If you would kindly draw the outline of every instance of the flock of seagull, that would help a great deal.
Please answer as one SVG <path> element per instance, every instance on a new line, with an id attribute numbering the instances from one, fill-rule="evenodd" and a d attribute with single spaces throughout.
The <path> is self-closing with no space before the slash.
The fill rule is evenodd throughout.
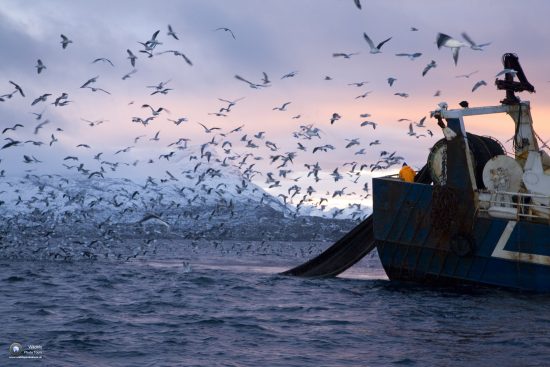
<path id="1" fill-rule="evenodd" d="M 325 141 L 331 126 L 337 124 L 343 115 L 335 112 L 319 124 L 298 122 L 292 137 L 295 141 L 295 150 L 282 151 L 278 142 L 271 140 L 267 131 L 247 131 L 244 124 L 232 129 L 195 122 L 202 127 L 205 141 L 197 142 L 185 137 L 176 139 L 165 146 L 168 150 L 146 159 L 146 163 L 131 159 L 131 153 L 145 138 L 152 142 L 165 141 L 161 128 L 149 135 L 140 135 L 132 138 L 128 145 L 116 150 L 107 159 L 109 152 L 97 151 L 93 153 L 93 166 L 87 159 L 89 155 L 82 151 L 94 151 L 89 143 L 81 143 L 75 146 L 75 153 L 61 158 L 59 164 L 66 168 L 68 174 L 77 174 L 89 180 L 103 180 L 122 167 L 136 167 L 146 164 L 156 165 L 175 161 L 186 151 L 186 167 L 180 172 L 172 172 L 167 169 L 162 177 L 148 177 L 142 189 L 147 190 L 156 185 L 176 185 L 185 178 L 192 183 L 189 187 L 179 187 L 178 191 L 193 193 L 191 197 L 184 196 L 188 205 L 201 205 L 201 196 L 215 196 L 221 205 L 232 210 L 231 205 L 223 196 L 229 191 L 246 196 L 260 187 L 266 190 L 292 213 L 299 216 L 306 206 L 314 207 L 334 218 L 340 218 L 346 209 L 354 212 L 353 217 L 358 220 L 365 216 L 364 207 L 370 195 L 369 184 L 371 172 L 399 167 L 406 160 L 394 149 L 379 150 L 371 164 L 364 161 L 368 149 L 382 143 L 373 135 L 380 123 L 371 120 L 369 112 L 360 114 L 360 125 L 371 138 L 367 143 L 358 137 L 347 138 L 339 146 Z M 30 111 L 35 117 L 35 124 L 15 122 L 3 128 L 1 135 L 4 141 L 0 146 L 0 178 L 10 174 L 2 166 L 2 151 L 21 149 L 22 163 L 30 168 L 26 171 L 30 175 L 48 170 L 41 158 L 25 151 L 27 145 L 53 149 L 62 142 L 64 131 L 48 119 L 49 104 L 58 109 L 73 103 L 66 91 L 57 96 L 48 92 L 29 99 L 29 107 L 43 109 Z M 178 50 L 161 48 L 166 42 L 157 29 L 148 40 L 138 42 L 142 47 L 136 52 L 130 48 L 126 50 L 128 62 L 133 69 L 122 77 L 123 82 L 137 73 L 136 65 L 144 59 L 155 59 L 158 55 L 169 54 L 182 59 L 190 68 L 195 64 L 188 55 Z M 143 115 L 130 117 L 129 122 L 147 127 L 155 126 L 162 118 L 177 126 L 185 126 L 191 123 L 186 115 L 173 117 L 166 107 L 142 102 Z M 451 48 L 454 62 L 458 62 L 459 50 L 464 47 L 481 51 L 491 43 L 476 44 L 466 33 L 462 33 L 463 42 L 439 32 L 436 37 L 437 48 Z M 432 138 L 435 134 L 425 126 L 426 117 L 415 120 L 403 118 L 398 121 L 408 123 L 407 135 L 413 138 Z M 220 105 L 217 111 L 207 113 L 214 118 L 226 118 L 246 97 L 236 99 L 218 98 Z M 256 91 L 276 84 L 264 71 L 258 81 L 237 74 L 233 77 Z M 326 153 L 336 149 L 349 150 L 349 161 L 335 167 L 325 168 Z M 215 177 L 222 177 L 235 168 L 239 172 L 240 182 L 231 188 L 220 185 L 214 187 L 208 183 Z M 0 94 L 0 103 L 9 103 L 12 98 L 27 98 L 22 85 L 10 79 L 11 91 Z M 170 86 L 171 79 L 146 86 L 149 95 L 163 96 L 175 91 Z M 101 75 L 96 75 L 81 84 L 80 88 L 109 95 L 113 93 L 104 86 L 98 86 Z M 393 37 L 388 37 L 376 45 L 365 31 L 363 37 L 370 54 L 380 54 Z M 78 47 L 78 43 L 61 33 L 59 42 L 63 50 Z M 272 111 L 282 114 L 292 108 L 293 101 L 286 101 L 273 106 Z M 341 185 L 332 191 L 322 190 L 315 185 L 323 179 Z M 43 59 L 37 59 L 34 73 L 42 75 L 49 72 Z M 214 31 L 228 34 L 231 42 L 238 41 L 235 33 L 228 27 L 219 27 Z M 94 120 L 82 117 L 83 121 L 91 127 L 107 124 L 107 119 Z M 177 42 L 181 40 L 172 26 L 167 24 L 166 36 Z M 423 55 L 419 52 L 409 53 L 396 53 L 395 57 L 406 57 L 414 61 Z M 115 68 L 114 63 L 109 58 L 100 57 L 93 59 L 92 64 L 100 63 Z M 359 53 L 334 52 L 331 57 L 349 59 Z M 280 76 L 279 81 L 299 77 L 299 71 L 291 71 Z M 438 64 L 433 60 L 420 73 L 424 77 Z M 19 194 L 16 203 L 31 206 L 36 205 L 36 200 L 23 200 Z M 103 199 L 116 207 L 119 203 L 116 196 Z M 310 160 L 307 164 L 296 165 L 298 155 Z M 472 92 L 487 84 L 481 79 L 472 87 Z M 349 83 L 350 87 L 363 87 L 368 81 Z M 391 76 L 386 79 L 390 89 L 398 78 Z M 357 95 L 354 99 L 366 99 L 372 90 Z M 0 191 L 0 207 L 8 204 Z M 334 208 L 341 199 L 348 208 Z M 397 97 L 408 98 L 409 93 L 395 92 Z M 300 121 L 302 114 L 293 114 L 290 119 Z M 352 191 L 349 187 L 358 185 L 362 192 Z M 456 77 L 469 78 L 478 71 Z M 157 209 L 155 217 L 166 222 Z M 355 5 L 361 10 L 360 0 L 354 0 Z M 418 32 L 417 28 L 411 26 L 410 32 Z M 66 201 L 74 203 L 69 195 Z M 269 194 L 261 197 L 268 201 Z M 331 80 L 331 76 L 324 76 L 325 80 Z M 82 206 L 87 201 L 82 197 Z M 188 214 L 187 219 L 195 217 Z"/>

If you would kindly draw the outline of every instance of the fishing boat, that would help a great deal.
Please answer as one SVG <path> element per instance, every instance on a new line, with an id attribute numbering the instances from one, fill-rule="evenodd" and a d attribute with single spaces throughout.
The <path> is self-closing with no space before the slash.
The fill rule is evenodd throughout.
<path id="1" fill-rule="evenodd" d="M 506 96 L 497 106 L 470 107 L 467 101 L 460 102 L 460 109 L 448 109 L 447 104 L 441 102 L 431 114 L 441 128 L 444 137 L 432 147 L 425 166 L 416 175 L 414 182 L 407 182 L 394 175 L 373 179 L 373 212 L 368 218 L 317 257 L 282 274 L 315 277 L 336 276 L 350 267 L 375 248 L 389 280 L 410 281 L 429 285 L 470 284 L 539 292 L 550 292 L 550 156 L 539 146 L 531 115 L 529 101 L 520 100 L 515 94 L 521 92 L 535 92 L 535 88 L 529 83 L 515 54 L 504 54 L 504 79 L 495 80 L 497 89 L 506 91 Z M 496 139 L 466 132 L 468 116 L 493 116 L 489 123 L 500 122 L 505 113 L 514 122 L 513 151 L 510 156 Z"/>

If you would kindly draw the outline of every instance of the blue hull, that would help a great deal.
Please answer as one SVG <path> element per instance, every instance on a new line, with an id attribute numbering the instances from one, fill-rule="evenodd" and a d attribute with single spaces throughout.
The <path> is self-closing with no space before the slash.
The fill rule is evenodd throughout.
<path id="1" fill-rule="evenodd" d="M 518 221 L 479 216 L 465 210 L 453 217 L 455 208 L 449 208 L 449 226 L 444 228 L 434 226 L 433 197 L 434 186 L 416 183 L 408 183 L 392 178 L 373 179 L 373 197 L 374 235 L 380 259 L 389 278 L 395 280 L 405 280 L 423 283 L 440 284 L 475 284 L 501 287 L 540 292 L 550 292 L 550 225 L 544 222 Z M 466 206 L 472 204 L 466 200 L 459 205 Z"/>

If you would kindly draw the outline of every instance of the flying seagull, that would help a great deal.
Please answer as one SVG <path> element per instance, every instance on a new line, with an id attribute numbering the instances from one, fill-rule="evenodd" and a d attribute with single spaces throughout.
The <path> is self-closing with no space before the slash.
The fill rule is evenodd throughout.
<path id="1" fill-rule="evenodd" d="M 483 47 L 485 47 L 491 44 L 491 42 L 489 42 L 481 44 L 477 44 L 464 32 L 461 34 L 464 39 L 470 44 L 470 48 L 473 50 L 479 51 L 483 51 Z"/>
<path id="2" fill-rule="evenodd" d="M 403 56 L 410 57 L 408 58 L 412 61 L 421 56 L 423 54 L 419 52 L 416 52 L 411 54 L 407 53 L 399 53 L 394 55 L 397 56 Z"/>
<path id="3" fill-rule="evenodd" d="M 65 36 L 66 35 L 61 34 L 60 36 L 62 39 L 61 43 L 63 50 L 64 48 L 65 50 L 69 43 L 73 43 L 74 42 Z"/>
<path id="4" fill-rule="evenodd" d="M 354 3 L 359 10 L 361 10 L 362 7 L 361 6 L 360 0 L 353 0 L 354 2 Z"/>
<path id="5" fill-rule="evenodd" d="M 436 60 L 433 60 L 423 69 L 422 76 L 425 76 L 427 72 L 431 69 L 436 67 L 437 65 L 435 61 Z"/>
<path id="6" fill-rule="evenodd" d="M 86 81 L 80 88 L 86 88 L 89 84 L 94 83 L 96 82 L 99 77 L 100 76 L 96 76 Z"/>
<path id="7" fill-rule="evenodd" d="M 485 86 L 488 84 L 483 80 L 479 80 L 481 81 L 476 82 L 472 89 L 472 93 L 473 92 L 481 86 Z"/>
<path id="8" fill-rule="evenodd" d="M 221 28 L 217 28 L 216 31 L 221 30 L 225 31 L 230 33 L 233 39 L 237 39 L 236 38 L 234 34 L 231 29 L 224 27 L 219 27 Z"/>
<path id="9" fill-rule="evenodd" d="M 46 69 L 46 67 L 40 59 L 37 60 L 37 65 L 35 66 L 37 70 L 38 75 L 39 74 L 41 73 L 43 69 Z"/>
<path id="10" fill-rule="evenodd" d="M 457 75 L 456 78 L 462 78 L 460 77 L 468 78 L 472 75 L 478 72 L 478 70 L 465 74 Z"/>
<path id="11" fill-rule="evenodd" d="M 100 61 L 108 63 L 113 67 L 114 67 L 114 65 L 111 60 L 110 60 L 106 58 L 97 58 L 93 60 L 92 63 L 96 63 Z"/>
<path id="12" fill-rule="evenodd" d="M 10 80 L 9 83 L 13 85 L 16 89 L 16 91 L 20 93 L 22 97 L 25 97 L 25 95 L 22 89 L 19 85 L 14 82 Z"/>
<path id="13" fill-rule="evenodd" d="M 130 49 L 127 49 L 127 52 L 129 56 L 128 55 L 128 59 L 130 59 L 131 64 L 134 68 L 135 66 L 135 61 L 137 58 L 138 57 L 134 55 Z"/>
<path id="14" fill-rule="evenodd" d="M 352 55 L 356 55 L 359 53 L 346 53 L 340 52 L 342 53 L 333 53 L 332 56 L 335 57 L 342 57 L 346 59 L 350 59 Z"/>
<path id="15" fill-rule="evenodd" d="M 167 35 L 171 36 L 177 40 L 179 40 L 179 38 L 178 38 L 176 33 L 174 32 L 172 27 L 170 26 L 172 25 L 168 25 L 168 31 Z"/>
<path id="16" fill-rule="evenodd" d="M 439 50 L 442 47 L 447 47 L 452 49 L 453 54 L 453 58 L 455 65 L 457 65 L 460 47 L 467 47 L 468 45 L 451 37 L 447 35 L 442 33 L 437 33 L 436 43 Z"/>
<path id="17" fill-rule="evenodd" d="M 370 53 L 373 54 L 381 53 L 381 47 L 393 37 L 390 37 L 387 39 L 381 42 L 375 47 L 373 42 L 365 32 L 364 34 L 364 38 L 369 45 L 370 49 Z"/>
<path id="18" fill-rule="evenodd" d="M 512 76 L 515 76 L 517 73 L 517 71 L 513 69 L 509 68 L 506 68 L 504 69 L 498 73 L 497 73 L 495 77 L 498 77 L 504 74 L 512 74 Z"/>

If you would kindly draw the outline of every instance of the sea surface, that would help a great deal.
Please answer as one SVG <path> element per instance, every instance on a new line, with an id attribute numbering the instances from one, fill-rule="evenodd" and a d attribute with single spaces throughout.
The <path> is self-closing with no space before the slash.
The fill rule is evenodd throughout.
<path id="1" fill-rule="evenodd" d="M 332 279 L 306 279 L 282 276 L 278 273 L 300 263 L 324 249 L 329 244 L 258 242 L 160 243 L 154 255 L 133 258 L 127 261 L 89 260 L 0 260 L 0 366 L 321 366 L 550 366 L 550 295 L 523 294 L 494 289 L 450 288 L 432 288 L 388 282 L 376 256 L 369 256 L 341 277 Z M 10 359 L 9 346 L 18 341 L 24 349 L 35 348 L 40 360 Z"/>

